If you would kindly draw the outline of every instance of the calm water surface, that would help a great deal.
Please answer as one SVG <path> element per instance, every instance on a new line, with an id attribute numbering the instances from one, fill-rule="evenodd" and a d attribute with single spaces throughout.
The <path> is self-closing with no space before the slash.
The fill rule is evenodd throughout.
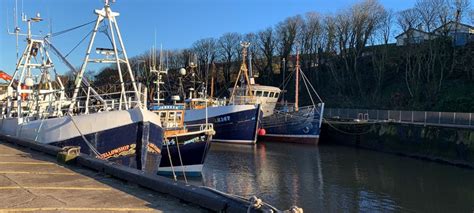
<path id="1" fill-rule="evenodd" d="M 202 179 L 193 180 L 194 183 L 210 186 L 231 193 L 244 196 L 257 196 L 281 209 L 286 209 L 293 205 L 303 207 L 306 212 L 375 212 L 474 212 L 474 170 L 460 168 L 448 165 L 371 151 L 339 146 L 314 146 L 273 143 L 260 143 L 255 146 L 218 144 L 214 143 L 206 160 Z"/>

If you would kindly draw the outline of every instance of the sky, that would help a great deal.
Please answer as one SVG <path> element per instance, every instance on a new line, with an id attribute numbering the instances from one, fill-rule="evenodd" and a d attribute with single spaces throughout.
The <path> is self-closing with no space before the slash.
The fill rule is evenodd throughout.
<path id="1" fill-rule="evenodd" d="M 332 14 L 358 1 L 354 0 L 198 0 L 116 0 L 116 3 L 112 4 L 112 10 L 121 13 L 117 19 L 124 41 L 128 56 L 132 57 L 143 53 L 151 48 L 155 41 L 155 31 L 157 44 L 162 44 L 164 49 L 178 49 L 190 47 L 194 41 L 204 38 L 212 37 L 217 38 L 227 32 L 249 33 L 258 31 L 274 25 L 288 17 L 313 11 L 323 14 Z M 39 13 L 45 21 L 33 25 L 33 34 L 46 35 L 51 27 L 52 33 L 71 28 L 95 20 L 97 16 L 92 12 L 103 7 L 103 0 L 17 0 L 19 11 L 23 11 L 29 18 Z M 15 0 L 0 0 L 0 69 L 8 73 L 13 73 L 16 62 L 15 36 L 7 34 L 7 29 L 13 30 L 14 26 L 14 16 Z M 68 53 L 94 26 L 89 25 L 83 28 L 52 38 L 52 42 L 58 47 L 63 54 Z M 379 0 L 386 8 L 397 11 L 413 7 L 415 0 Z M 83 43 L 67 57 L 74 66 L 81 66 L 89 38 Z M 53 56 L 58 72 L 63 73 L 66 68 Z M 20 38 L 20 53 L 25 48 L 25 38 Z M 26 24 L 18 20 L 22 32 L 26 32 Z"/>

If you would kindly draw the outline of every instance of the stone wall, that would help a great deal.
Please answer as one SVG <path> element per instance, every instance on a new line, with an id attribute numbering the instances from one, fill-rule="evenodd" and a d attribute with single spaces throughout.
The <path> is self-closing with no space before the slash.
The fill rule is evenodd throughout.
<path id="1" fill-rule="evenodd" d="M 429 126 L 386 122 L 380 123 L 368 123 L 328 121 L 323 124 L 320 142 L 322 145 L 329 144 L 336 144 L 352 146 L 403 155 L 421 158 L 474 168 L 474 129 L 449 127 Z"/>

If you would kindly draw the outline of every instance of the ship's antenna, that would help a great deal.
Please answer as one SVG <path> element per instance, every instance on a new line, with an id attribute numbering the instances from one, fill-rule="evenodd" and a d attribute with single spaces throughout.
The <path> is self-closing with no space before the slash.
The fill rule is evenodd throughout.
<path id="1" fill-rule="evenodd" d="M 159 60 L 158 63 L 159 63 L 158 66 L 158 70 L 161 71 L 163 66 L 163 61 L 162 63 L 163 57 L 162 59 L 163 53 L 163 44 L 160 44 L 160 58 L 157 60 Z"/>
<path id="2" fill-rule="evenodd" d="M 166 50 L 166 70 L 168 70 L 169 66 L 168 68 L 168 63 L 169 59 L 168 61 L 169 56 L 169 52 L 170 51 Z"/>
<path id="3" fill-rule="evenodd" d="M 21 11 L 22 21 L 25 22 L 27 21 L 27 18 L 25 13 L 24 12 L 24 1 L 22 0 L 21 3 Z"/>
<path id="4" fill-rule="evenodd" d="M 19 32 L 20 30 L 18 24 L 18 0 L 15 0 L 15 16 L 14 14 L 15 22 L 15 30 L 14 30 L 16 38 L 16 61 L 18 61 L 19 57 Z M 22 12 L 23 14 L 23 11 Z"/>

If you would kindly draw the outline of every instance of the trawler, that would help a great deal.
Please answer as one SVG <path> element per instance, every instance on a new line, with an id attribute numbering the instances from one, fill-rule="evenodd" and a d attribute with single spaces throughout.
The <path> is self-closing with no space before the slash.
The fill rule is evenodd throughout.
<path id="1" fill-rule="evenodd" d="M 227 103 L 226 99 L 221 100 L 205 97 L 206 91 L 200 92 L 200 95 L 196 94 L 194 88 L 190 88 L 190 92 L 188 97 L 185 101 L 186 107 L 185 123 L 189 125 L 193 125 L 205 122 L 212 123 L 215 131 L 212 141 L 214 142 L 244 144 L 255 144 L 257 141 L 257 135 L 259 131 L 260 120 L 262 113 L 259 104 L 247 104 Z M 243 53 L 245 56 L 246 52 Z"/>
<path id="2" fill-rule="evenodd" d="M 25 20 L 29 26 L 26 41 L 26 48 L 17 63 L 15 71 L 11 77 L 7 91 L 7 100 L 3 102 L 2 115 L 0 122 L 0 134 L 20 140 L 25 140 L 62 147 L 79 146 L 81 152 L 95 157 L 152 173 L 157 173 L 161 158 L 161 149 L 163 141 L 163 130 L 158 116 L 152 112 L 146 110 L 146 99 L 135 83 L 133 73 L 130 66 L 116 19 L 119 13 L 113 12 L 107 0 L 103 8 L 94 12 L 97 16 L 83 64 L 77 73 L 72 98 L 68 98 L 63 84 L 57 74 L 50 56 L 48 50 L 58 51 L 46 38 L 35 39 L 31 32 L 31 24 L 43 20 L 38 16 Z M 120 78 L 121 90 L 120 94 L 104 94 L 100 95 L 85 81 L 84 74 L 88 63 L 103 63 L 116 64 Z M 97 55 L 104 52 L 107 58 L 101 58 L 91 53 L 99 26 L 106 23 L 111 33 L 110 37 L 112 48 L 96 48 Z M 131 91 L 127 91 L 122 76 L 122 66 L 129 75 L 132 87 Z M 56 52 L 63 61 L 67 61 L 60 53 Z M 118 37 L 120 48 L 115 44 Z M 52 77 L 53 72 L 57 77 Z M 118 100 L 113 98 L 119 96 Z"/>
<path id="3" fill-rule="evenodd" d="M 152 65 L 149 71 L 157 76 L 156 85 L 156 95 L 155 100 L 149 107 L 151 111 L 157 114 L 160 118 L 161 123 L 164 130 L 164 141 L 162 155 L 163 157 L 160 164 L 158 174 L 163 175 L 171 175 L 175 178 L 177 175 L 190 176 L 200 176 L 203 168 L 204 162 L 211 145 L 212 136 L 215 134 L 212 123 L 203 123 L 192 125 L 184 125 L 185 109 L 184 104 L 176 102 L 180 101 L 180 96 L 174 96 L 171 97 L 174 102 L 172 105 L 165 105 L 163 100 L 161 85 L 165 83 L 162 81 L 163 75 L 168 73 L 168 70 L 163 69 L 160 53 L 160 64 L 158 69 L 156 69 L 156 61 L 155 50 L 153 50 Z M 185 70 L 181 69 L 179 74 L 185 75 Z"/>
<path id="4" fill-rule="evenodd" d="M 301 143 L 317 144 L 319 140 L 319 136 L 322 120 L 324 104 L 314 88 L 301 70 L 299 64 L 299 51 L 296 58 L 295 77 L 296 81 L 295 92 L 295 102 L 294 106 L 290 107 L 286 104 L 277 108 L 277 103 L 282 91 L 277 87 L 254 84 L 254 78 L 246 76 L 244 71 L 245 77 L 249 83 L 243 87 L 233 89 L 231 101 L 238 104 L 258 104 L 262 106 L 263 116 L 260 128 L 259 138 L 263 140 L 270 141 L 290 142 Z M 313 105 L 302 107 L 298 107 L 299 91 L 299 77 L 301 75 Z M 316 104 L 311 94 L 315 94 L 320 102 Z M 251 65 L 251 57 L 249 61 Z"/>

